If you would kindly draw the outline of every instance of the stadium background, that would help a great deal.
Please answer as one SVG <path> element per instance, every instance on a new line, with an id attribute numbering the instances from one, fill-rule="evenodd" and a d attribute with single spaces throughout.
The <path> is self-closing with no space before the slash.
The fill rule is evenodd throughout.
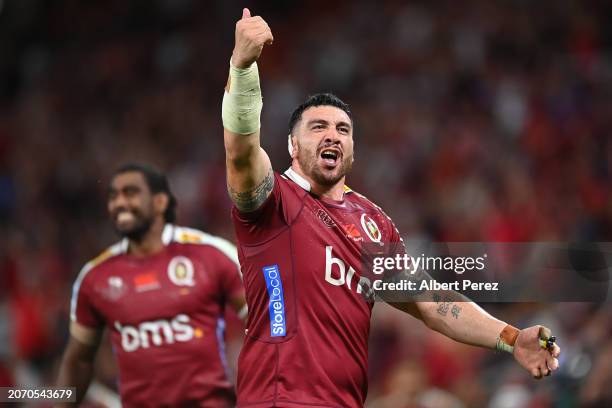
<path id="1" fill-rule="evenodd" d="M 451 241 L 611 241 L 612 235 L 612 12 L 606 1 L 487 1 L 441 2 L 359 1 L 260 2 L 169 0 L 83 2 L 76 0 L 0 0 L 0 384 L 52 384 L 66 336 L 70 287 L 82 264 L 116 239 L 105 215 L 105 194 L 110 172 L 124 161 L 148 161 L 167 171 L 179 203 L 179 222 L 233 239 L 225 184 L 220 104 L 232 47 L 234 25 L 245 5 L 268 21 L 275 36 L 274 46 L 266 48 L 260 65 L 264 98 L 262 139 L 277 171 L 287 166 L 286 124 L 290 110 L 310 93 L 331 90 L 351 104 L 356 118 L 356 163 L 348 184 L 382 206 L 406 236 Z M 605 406 L 612 400 L 612 310 L 588 303 L 485 305 L 488 310 L 518 326 L 546 322 L 559 337 L 564 353 L 560 372 L 542 382 L 533 381 L 513 364 L 511 357 L 457 344 L 425 329 L 422 324 L 378 304 L 372 324 L 368 408 Z M 114 388 L 115 374 L 109 349 L 104 347 L 97 367 L 100 382 Z M 230 338 L 232 354 L 240 347 L 240 330 L 235 320 Z"/>

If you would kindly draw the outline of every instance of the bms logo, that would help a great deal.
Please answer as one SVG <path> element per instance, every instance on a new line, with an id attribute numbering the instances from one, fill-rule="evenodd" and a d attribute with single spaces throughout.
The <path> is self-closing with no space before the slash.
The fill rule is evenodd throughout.
<path id="1" fill-rule="evenodd" d="M 121 333 L 121 345 L 124 351 L 131 352 L 138 350 L 140 348 L 148 348 L 152 346 L 160 346 L 164 344 L 172 344 L 176 342 L 186 342 L 202 335 L 201 330 L 192 328 L 189 324 L 190 320 L 189 316 L 184 314 L 179 314 L 171 320 L 160 320 L 143 322 L 136 326 L 122 325 L 117 321 L 114 322 L 115 328 Z"/>
<path id="2" fill-rule="evenodd" d="M 333 257 L 333 246 L 326 246 L 325 281 L 335 286 L 342 286 L 346 284 L 349 290 L 353 290 L 351 286 L 354 278 L 355 272 L 354 268 L 348 264 L 348 271 L 347 271 L 345 262 L 338 258 Z M 366 298 L 370 297 L 373 293 L 371 286 L 371 281 L 366 277 L 360 277 L 356 285 L 356 293 L 360 294 L 365 293 Z"/>

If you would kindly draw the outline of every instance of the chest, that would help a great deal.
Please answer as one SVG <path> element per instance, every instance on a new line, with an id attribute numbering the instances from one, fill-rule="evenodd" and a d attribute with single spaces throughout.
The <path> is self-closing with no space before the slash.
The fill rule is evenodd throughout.
<path id="1" fill-rule="evenodd" d="M 159 319 L 165 319 L 183 313 L 192 314 L 218 308 L 218 291 L 213 272 L 205 258 L 189 253 L 168 252 L 161 255 L 146 259 L 121 259 L 111 265 L 98 276 L 93 288 L 98 309 L 109 323 L 118 320 L 128 324 Z M 217 310 L 210 310 L 211 314 Z"/>
<path id="2" fill-rule="evenodd" d="M 348 296 L 352 301 L 353 297 L 362 298 L 364 285 L 368 287 L 368 279 L 362 272 L 364 251 L 370 252 L 372 248 L 382 244 L 387 235 L 383 213 L 348 202 L 345 206 L 332 206 L 326 205 L 317 200 L 306 200 L 302 212 L 291 228 L 295 244 L 293 250 L 296 262 L 297 284 L 305 290 L 312 289 L 312 292 L 325 293 L 338 301 L 338 296 Z"/>
<path id="3" fill-rule="evenodd" d="M 384 242 L 386 233 L 384 229 L 386 224 L 382 213 L 369 208 L 365 208 L 356 203 L 346 202 L 342 205 L 326 205 L 320 201 L 308 197 L 305 202 L 303 209 L 297 221 L 293 226 L 299 236 L 300 245 L 314 252 L 317 248 L 321 250 L 331 245 L 347 257 L 352 259 L 358 258 L 364 245 L 376 244 Z"/>

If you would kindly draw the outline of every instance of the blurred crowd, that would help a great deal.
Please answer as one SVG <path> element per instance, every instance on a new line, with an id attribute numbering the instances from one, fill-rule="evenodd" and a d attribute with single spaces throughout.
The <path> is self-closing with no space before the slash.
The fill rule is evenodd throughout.
<path id="1" fill-rule="evenodd" d="M 281 1 L 111 0 L 94 2 L 37 0 L 0 0 L 0 365 L 0 384 L 52 384 L 67 333 L 70 288 L 81 266 L 116 239 L 106 216 L 106 188 L 113 169 L 128 161 L 147 161 L 166 171 L 179 202 L 179 223 L 233 239 L 225 181 L 220 104 L 233 44 L 234 25 L 244 5 L 267 20 L 275 36 L 274 45 L 265 48 L 260 64 L 264 99 L 262 142 L 278 172 L 289 165 L 286 144 L 288 114 L 309 94 L 331 90 L 351 105 L 355 118 L 356 161 L 348 184 L 383 207 L 405 237 L 441 241 L 612 241 L 612 10 L 605 0 L 509 1 Z M 542 322 L 553 328 L 564 351 L 560 373 L 537 383 L 513 364 L 511 357 L 454 343 L 382 304 L 376 306 L 372 323 L 369 408 L 612 406 L 612 304 L 584 303 L 482 305 L 497 316 L 521 327 Z M 103 363 L 98 374 L 102 383 L 116 387 L 113 366 Z M 232 332 L 229 341 L 239 349 L 240 328 Z"/>

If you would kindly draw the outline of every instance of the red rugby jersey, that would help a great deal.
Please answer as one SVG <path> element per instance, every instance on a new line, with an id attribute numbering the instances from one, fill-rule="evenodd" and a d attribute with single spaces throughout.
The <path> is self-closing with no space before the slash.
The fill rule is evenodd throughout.
<path id="1" fill-rule="evenodd" d="M 135 257 L 126 253 L 127 239 L 119 242 L 85 265 L 74 284 L 71 306 L 71 319 L 86 327 L 95 328 L 109 327 L 114 351 L 118 359 L 120 396 L 124 406 L 176 406 L 227 407 L 234 406 L 235 398 L 232 386 L 228 380 L 224 348 L 224 308 L 229 299 L 240 295 L 243 291 L 235 247 L 227 241 L 196 230 L 167 224 L 163 232 L 164 250 L 147 257 Z"/>
<path id="2" fill-rule="evenodd" d="M 320 198 L 310 193 L 309 183 L 290 169 L 283 175 L 275 174 L 275 186 L 268 200 L 254 213 L 241 213 L 234 207 L 232 214 L 238 240 L 239 254 L 249 311 L 247 334 L 238 362 L 238 407 L 362 407 L 367 393 L 367 349 L 372 303 L 365 300 L 359 282 L 361 278 L 361 244 L 375 242 L 397 242 L 401 239 L 391 220 L 375 205 L 364 197 L 346 188 L 343 200 L 339 202 Z"/>

